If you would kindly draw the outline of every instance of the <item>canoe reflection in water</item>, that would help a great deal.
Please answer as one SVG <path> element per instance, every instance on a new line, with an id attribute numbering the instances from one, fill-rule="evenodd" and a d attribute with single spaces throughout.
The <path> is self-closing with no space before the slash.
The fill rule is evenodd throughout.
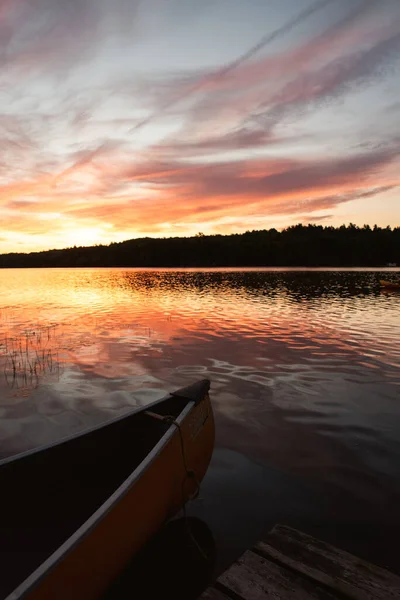
<path id="1" fill-rule="evenodd" d="M 176 515 L 188 499 L 195 495 L 209 465 L 214 445 L 214 420 L 208 392 L 210 385 L 208 379 L 179 390 L 148 406 L 134 409 L 126 415 L 57 443 L 0 461 L 0 565 L 0 600 L 94 600 L 101 597 L 134 554 L 141 550 L 164 523 Z"/>
<path id="2" fill-rule="evenodd" d="M 165 525 L 150 543 L 135 557 L 122 574 L 112 585 L 101 600 L 131 600 L 140 598 L 142 600 L 158 600 L 162 598 L 174 598 L 174 600 L 191 600 L 197 598 L 210 583 L 214 574 L 215 556 L 215 543 L 212 533 L 206 524 L 199 519 L 188 517 L 174 520 Z"/>
<path id="3" fill-rule="evenodd" d="M 398 282 L 389 281 L 385 280 L 380 280 L 380 285 L 383 290 L 399 290 L 400 292 L 400 283 Z"/>

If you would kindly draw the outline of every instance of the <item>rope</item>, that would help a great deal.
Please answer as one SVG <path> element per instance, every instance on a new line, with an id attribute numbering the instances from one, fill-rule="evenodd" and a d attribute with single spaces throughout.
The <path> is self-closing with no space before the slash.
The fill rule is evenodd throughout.
<path id="1" fill-rule="evenodd" d="M 193 479 L 196 485 L 196 488 L 193 494 L 189 495 L 188 499 L 191 501 L 195 499 L 199 496 L 200 490 L 200 484 L 198 480 L 194 471 L 188 467 L 183 436 L 180 424 L 177 422 L 173 416 L 164 416 L 163 421 L 170 425 L 174 425 L 177 429 L 179 434 L 181 449 L 182 458 L 184 467 L 186 474 L 187 479 Z M 183 486 L 185 482 L 184 479 Z M 183 493 L 184 495 L 184 488 Z"/>
<path id="2" fill-rule="evenodd" d="M 182 482 L 182 507 L 183 517 L 185 522 L 186 532 L 202 557 L 206 560 L 209 558 L 197 541 L 192 533 L 187 515 L 186 505 L 185 484 L 188 479 L 194 480 L 196 487 L 194 492 L 188 496 L 188 501 L 192 501 L 198 497 L 200 492 L 200 484 L 194 471 L 188 467 L 183 435 L 180 424 L 176 421 L 174 416 L 170 415 L 163 416 L 150 411 L 144 411 L 144 414 L 151 417 L 164 422 L 169 425 L 174 425 L 177 429 L 179 434 L 182 458 L 184 468 L 186 475 Z"/>

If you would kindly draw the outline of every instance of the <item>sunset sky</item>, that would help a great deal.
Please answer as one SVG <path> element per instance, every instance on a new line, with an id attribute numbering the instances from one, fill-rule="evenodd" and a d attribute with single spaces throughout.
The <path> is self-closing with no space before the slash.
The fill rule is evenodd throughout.
<path id="1" fill-rule="evenodd" d="M 274 227 L 282 228 L 295 223 L 400 225 L 400 0 L 389 0 L 259 0 L 1 0 L 0 5 L 0 165 L 0 252 L 35 250 L 118 241 L 135 237 L 226 233 Z"/>

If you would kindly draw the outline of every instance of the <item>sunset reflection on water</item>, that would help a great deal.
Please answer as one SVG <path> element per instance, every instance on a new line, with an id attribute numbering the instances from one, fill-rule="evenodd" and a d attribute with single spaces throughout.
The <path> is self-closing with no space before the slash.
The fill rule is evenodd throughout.
<path id="1" fill-rule="evenodd" d="M 221 450 L 237 453 L 253 464 L 278 469 L 314 484 L 329 486 L 330 498 L 337 498 L 336 508 L 367 519 L 371 531 L 384 530 L 389 518 L 400 530 L 400 517 L 393 518 L 393 507 L 399 499 L 400 425 L 398 395 L 400 380 L 400 321 L 398 317 L 400 294 L 383 294 L 377 285 L 382 274 L 372 271 L 196 270 L 48 269 L 0 271 L 0 435 L 2 457 L 48 442 L 157 398 L 170 391 L 204 377 L 210 378 L 217 429 L 216 457 L 208 478 L 211 497 L 217 485 L 213 478 L 219 467 Z M 217 509 L 209 509 L 205 516 L 218 529 L 223 521 Z M 264 484 L 255 485 L 262 496 Z"/>

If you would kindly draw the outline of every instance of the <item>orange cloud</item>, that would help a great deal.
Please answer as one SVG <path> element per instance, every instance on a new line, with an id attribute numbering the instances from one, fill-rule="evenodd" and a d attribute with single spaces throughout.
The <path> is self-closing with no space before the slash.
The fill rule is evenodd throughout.
<path id="1" fill-rule="evenodd" d="M 256 159 L 207 165 L 200 163 L 188 164 L 182 161 L 141 161 L 128 167 L 125 159 L 119 166 L 114 160 L 109 171 L 106 163 L 98 165 L 93 178 L 92 162 L 83 160 L 80 164 L 61 172 L 57 177 L 41 176 L 37 180 L 11 184 L 2 188 L 0 198 L 3 208 L 2 226 L 5 230 L 38 236 L 46 235 L 50 226 L 54 234 L 58 231 L 69 244 L 93 241 L 104 241 L 115 232 L 132 230 L 168 234 L 183 221 L 190 228 L 197 228 L 198 223 L 208 224 L 208 229 L 219 228 L 228 216 L 231 221 L 258 222 L 262 216 L 283 215 L 301 215 L 332 209 L 339 205 L 358 198 L 366 198 L 385 193 L 400 183 L 400 177 L 393 172 L 389 178 L 387 169 L 395 162 L 398 155 L 398 146 L 392 146 L 337 159 Z M 71 179 L 78 173 L 87 175 L 86 197 L 82 198 L 81 189 L 75 190 Z"/>

